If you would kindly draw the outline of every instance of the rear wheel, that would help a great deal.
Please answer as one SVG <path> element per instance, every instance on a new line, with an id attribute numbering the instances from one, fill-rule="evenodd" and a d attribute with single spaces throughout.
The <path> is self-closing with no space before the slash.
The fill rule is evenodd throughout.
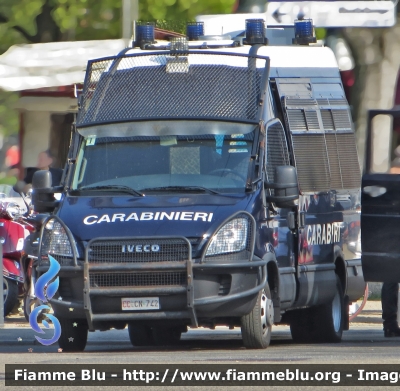
<path id="1" fill-rule="evenodd" d="M 293 311 L 291 315 L 290 328 L 293 340 L 299 343 L 340 342 L 341 340 L 344 327 L 345 311 L 343 292 L 340 280 L 336 275 L 336 291 L 333 299 L 330 303 L 310 308 Z"/>
<path id="2" fill-rule="evenodd" d="M 147 346 L 154 345 L 154 342 L 151 328 L 149 326 L 143 325 L 136 325 L 132 323 L 128 324 L 128 331 L 130 340 L 133 346 Z"/>
<path id="3" fill-rule="evenodd" d="M 5 316 L 9 315 L 15 306 L 18 302 L 18 286 L 16 281 L 8 279 L 3 277 L 3 294 L 4 316 Z"/>
<path id="4" fill-rule="evenodd" d="M 341 342 L 344 325 L 344 320 L 345 312 L 343 291 L 339 277 L 336 275 L 336 290 L 334 298 L 329 304 L 317 307 L 315 310 L 315 321 L 319 321 L 318 334 L 318 340 L 322 342 Z"/>
<path id="5" fill-rule="evenodd" d="M 268 285 L 266 285 L 264 289 L 259 293 L 256 304 L 251 312 L 241 318 L 241 329 L 244 347 L 252 349 L 263 349 L 268 347 L 270 343 L 272 326 L 274 319 L 274 310 L 270 292 Z"/>
<path id="6" fill-rule="evenodd" d="M 88 335 L 88 327 L 86 319 L 76 319 L 58 318 L 61 328 L 61 335 L 58 341 L 59 346 L 63 349 L 64 352 L 76 352 L 83 351 L 86 346 Z"/>

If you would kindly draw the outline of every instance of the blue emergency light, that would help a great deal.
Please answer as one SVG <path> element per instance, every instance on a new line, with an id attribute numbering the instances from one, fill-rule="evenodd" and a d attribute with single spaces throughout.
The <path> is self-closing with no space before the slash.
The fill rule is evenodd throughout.
<path id="1" fill-rule="evenodd" d="M 267 44 L 267 39 L 265 36 L 265 23 L 263 19 L 246 19 L 246 29 L 245 31 L 246 37 L 244 41 L 245 44 L 253 45 L 256 44 Z"/>
<path id="2" fill-rule="evenodd" d="M 295 38 L 293 39 L 293 43 L 301 45 L 307 45 L 310 43 L 316 43 L 316 38 L 314 35 L 313 25 L 311 19 L 298 19 L 300 20 L 295 20 L 294 25 L 295 34 Z"/>
<path id="3" fill-rule="evenodd" d="M 204 22 L 188 22 L 186 28 L 186 34 L 189 40 L 189 41 L 198 40 L 200 36 L 204 36 Z"/>
<path id="4" fill-rule="evenodd" d="M 153 22 L 145 22 L 136 25 L 136 44 L 140 46 L 142 46 L 145 44 L 151 44 L 155 42 L 155 32 L 154 34 L 155 27 Z"/>

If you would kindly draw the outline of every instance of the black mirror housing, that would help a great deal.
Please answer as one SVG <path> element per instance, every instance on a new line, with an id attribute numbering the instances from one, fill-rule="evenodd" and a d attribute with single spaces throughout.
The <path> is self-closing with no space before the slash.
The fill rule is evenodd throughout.
<path id="1" fill-rule="evenodd" d="M 34 173 L 32 181 L 32 201 L 33 207 L 35 212 L 40 213 L 48 213 L 53 211 L 59 202 L 55 200 L 54 195 L 56 189 L 52 188 L 52 179 L 50 171 L 46 170 L 39 170 Z"/>
<path id="2" fill-rule="evenodd" d="M 267 201 L 275 203 L 277 207 L 282 208 L 291 208 L 297 205 L 299 197 L 299 189 L 298 185 L 297 172 L 295 167 L 291 166 L 275 166 L 275 183 L 267 182 L 265 184 L 265 188 L 274 189 L 274 194 L 267 196 Z"/>

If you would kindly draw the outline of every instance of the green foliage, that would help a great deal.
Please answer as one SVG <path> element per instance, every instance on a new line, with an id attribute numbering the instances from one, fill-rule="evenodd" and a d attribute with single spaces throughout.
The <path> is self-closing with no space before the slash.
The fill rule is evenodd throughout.
<path id="1" fill-rule="evenodd" d="M 0 0 L 0 55 L 14 44 L 70 40 L 114 39 L 121 37 L 122 29 L 121 22 L 122 0 Z M 139 0 L 139 18 L 144 21 L 155 21 L 158 27 L 184 33 L 186 21 L 193 20 L 197 14 L 230 13 L 236 0 Z M 18 133 L 18 113 L 14 110 L 9 110 L 18 98 L 18 94 L 0 91 L 0 132 L 6 135 Z M 50 7 L 47 14 L 43 8 L 44 4 Z"/>
<path id="2" fill-rule="evenodd" d="M 0 133 L 6 136 L 18 133 L 19 126 L 18 119 L 18 112 L 15 110 L 9 110 L 16 102 L 18 98 L 18 94 L 2 91 L 0 89 Z"/>
<path id="3" fill-rule="evenodd" d="M 0 0 L 0 34 L 3 38 L 0 44 L 0 53 L 4 51 L 6 47 L 13 43 L 26 42 L 45 42 L 59 40 L 83 40 L 120 38 L 122 29 L 121 22 L 122 0 Z M 175 25 L 177 31 L 182 31 L 182 21 L 193 20 L 197 14 L 231 13 L 236 0 L 139 0 L 139 16 L 141 20 L 157 20 L 157 25 L 164 28 Z M 51 7 L 51 16 L 45 15 L 42 7 L 46 4 Z M 15 30 L 16 25 L 26 31 L 25 40 L 23 35 Z M 52 19 L 54 26 L 50 26 L 47 19 Z"/>

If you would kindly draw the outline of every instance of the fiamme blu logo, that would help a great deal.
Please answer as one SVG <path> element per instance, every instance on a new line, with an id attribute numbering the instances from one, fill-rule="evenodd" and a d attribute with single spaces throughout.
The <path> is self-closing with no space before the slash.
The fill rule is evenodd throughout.
<path id="1" fill-rule="evenodd" d="M 52 256 L 48 255 L 50 266 L 47 272 L 42 275 L 37 281 L 35 285 L 35 296 L 44 303 L 48 303 L 53 297 L 57 291 L 59 286 L 59 278 L 57 275 L 60 269 L 60 265 Z M 31 328 L 39 334 L 43 334 L 45 333 L 40 327 L 38 323 L 38 318 L 41 313 L 52 322 L 54 329 L 54 334 L 52 338 L 46 339 L 35 336 L 36 339 L 43 345 L 51 345 L 59 340 L 61 333 L 61 326 L 57 318 L 53 315 L 45 312 L 51 309 L 48 305 L 43 304 L 35 308 L 31 313 L 29 317 L 29 321 Z M 41 322 L 45 328 L 50 329 L 49 323 L 44 318 Z"/>

